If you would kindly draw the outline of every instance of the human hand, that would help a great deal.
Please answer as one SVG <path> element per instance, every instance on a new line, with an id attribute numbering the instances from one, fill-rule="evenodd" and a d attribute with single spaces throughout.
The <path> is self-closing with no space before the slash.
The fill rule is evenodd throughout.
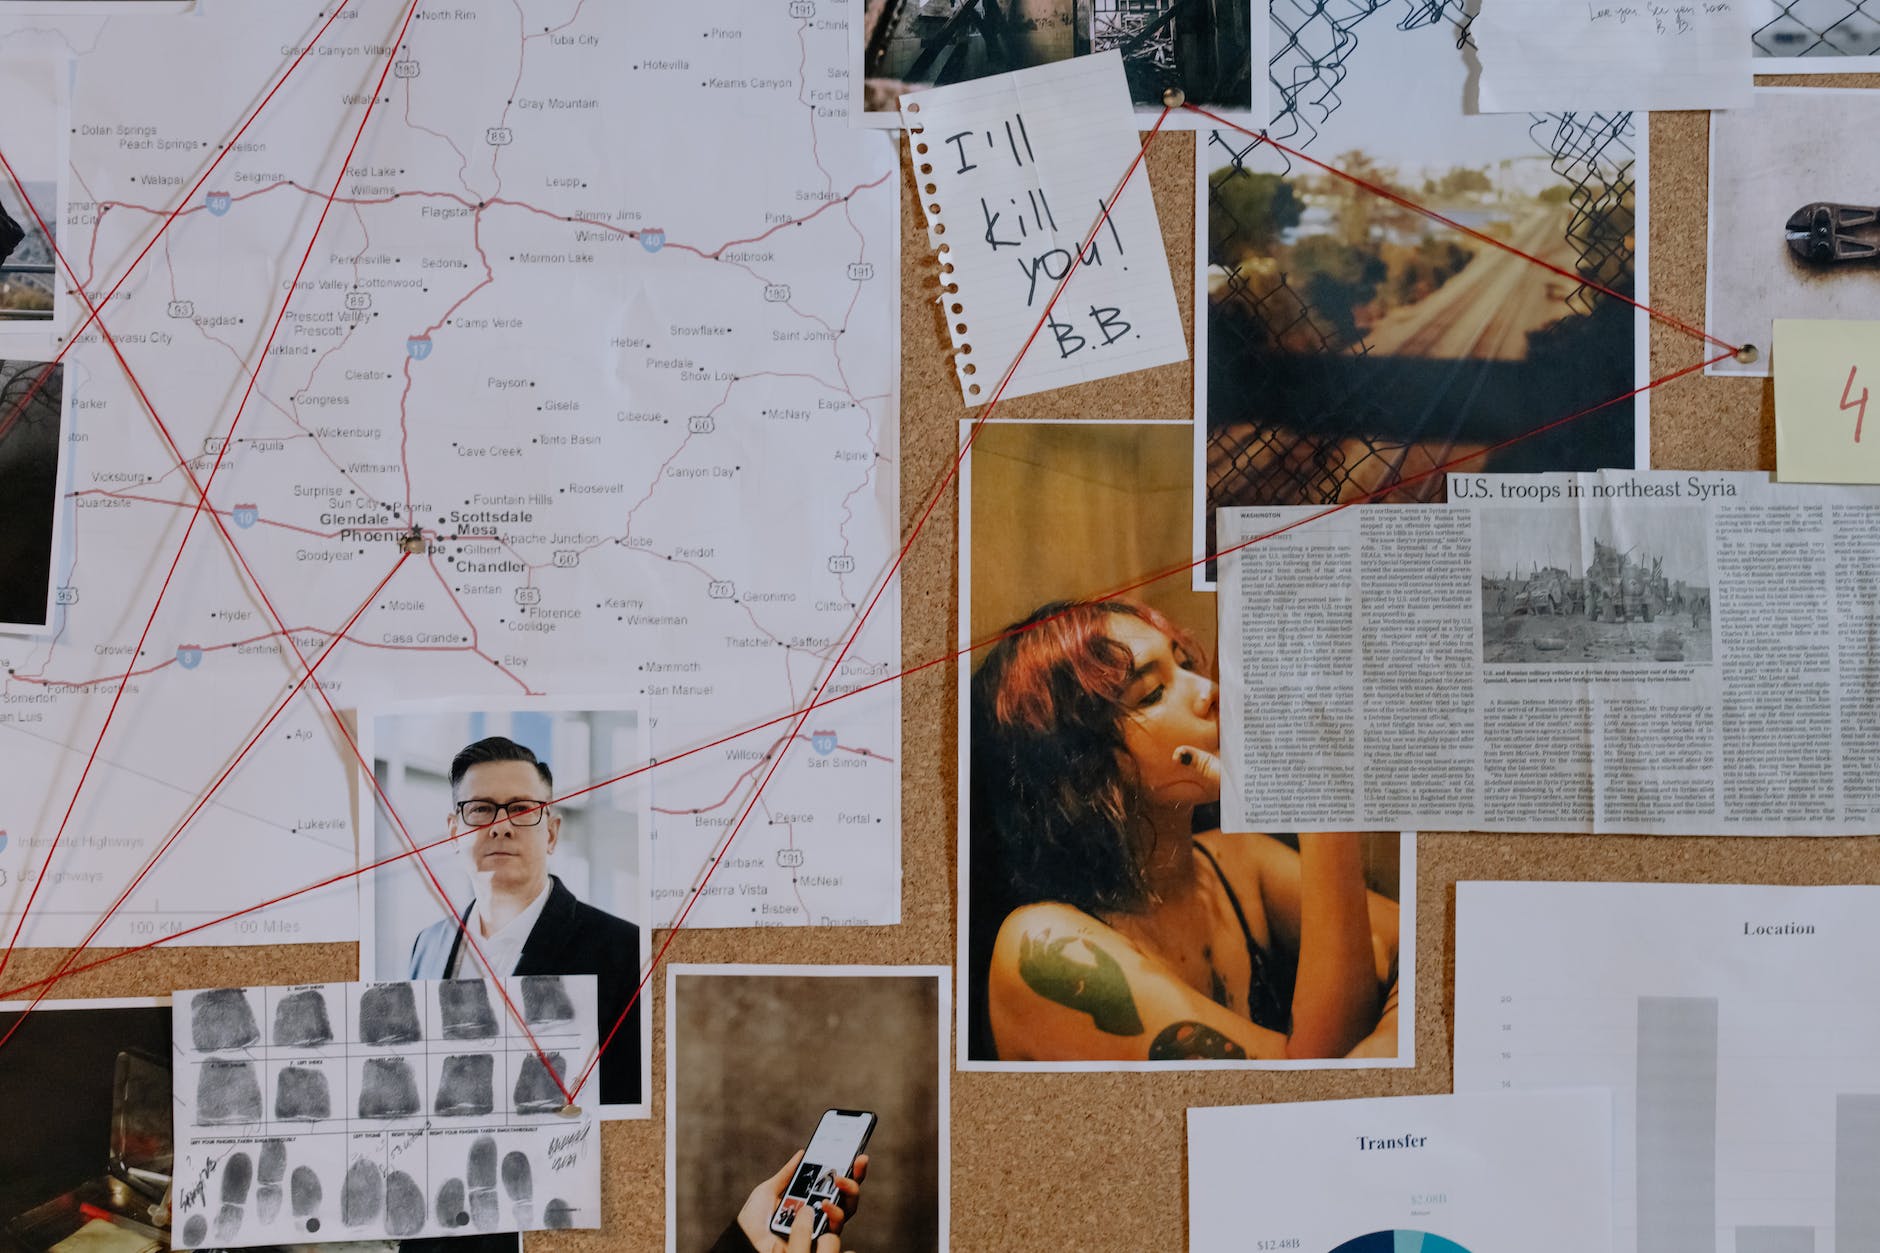
<path id="1" fill-rule="evenodd" d="M 814 1223 L 792 1224 L 791 1244 L 771 1232 L 769 1224 L 805 1153 L 798 1149 L 776 1174 L 757 1185 L 748 1196 L 738 1214 L 739 1228 L 757 1253 L 796 1253 L 799 1248 L 805 1253 L 838 1253 L 841 1247 L 838 1237 L 843 1225 L 858 1210 L 860 1185 L 867 1172 L 868 1154 L 858 1155 L 850 1175 L 836 1179 L 837 1196 L 834 1201 L 816 1202 L 828 1217 L 828 1232 L 812 1244 L 810 1234 Z"/>
<path id="2" fill-rule="evenodd" d="M 1182 800 L 1204 803 L 1219 797 L 1222 769 L 1219 756 L 1215 752 L 1192 745 L 1180 745 L 1172 752 L 1170 760 L 1175 772 L 1174 778 L 1156 789 L 1158 799 L 1173 801 Z"/>

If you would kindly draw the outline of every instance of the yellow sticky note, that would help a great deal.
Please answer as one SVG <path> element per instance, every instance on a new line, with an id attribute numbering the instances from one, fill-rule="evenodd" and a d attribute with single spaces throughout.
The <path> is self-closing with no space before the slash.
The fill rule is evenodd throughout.
<path id="1" fill-rule="evenodd" d="M 1774 324 L 1774 378 L 1778 481 L 1880 484 L 1880 321 L 1777 319 Z"/>

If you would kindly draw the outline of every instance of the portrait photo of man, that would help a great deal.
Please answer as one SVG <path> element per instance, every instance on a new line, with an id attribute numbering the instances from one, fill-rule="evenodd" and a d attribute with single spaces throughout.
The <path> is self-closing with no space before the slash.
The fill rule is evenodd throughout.
<path id="1" fill-rule="evenodd" d="M 461 979 L 557 974 L 596 976 L 600 1034 L 607 1042 L 582 1103 L 597 1099 L 606 1117 L 642 1113 L 646 1098 L 645 999 L 635 1000 L 646 950 L 641 928 L 646 912 L 638 793 L 632 782 L 595 786 L 638 765 L 638 714 L 618 711 L 402 713 L 374 717 L 372 753 L 380 785 L 417 845 L 449 840 L 365 877 L 379 881 L 371 893 L 368 978 Z M 407 851 L 403 835 L 373 794 L 380 858 Z M 432 888 L 427 867 L 449 896 L 448 913 Z M 570 1059 L 571 1082 L 586 1059 Z M 448 749 L 434 736 L 455 733 Z M 553 753 L 568 765 L 558 773 Z"/>

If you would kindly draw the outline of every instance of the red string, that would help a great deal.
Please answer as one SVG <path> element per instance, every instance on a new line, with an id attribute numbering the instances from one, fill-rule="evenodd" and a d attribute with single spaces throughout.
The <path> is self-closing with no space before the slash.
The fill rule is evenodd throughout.
<path id="1" fill-rule="evenodd" d="M 268 105 L 275 95 L 310 53 L 327 31 L 354 0 L 340 0 L 326 21 L 306 44 L 232 137 L 223 144 L 217 156 L 182 196 L 141 251 L 133 259 L 100 303 L 107 306 L 138 266 L 161 239 L 178 216 L 184 211 L 195 195 L 225 158 L 233 152 L 242 136 Z M 91 315 L 67 339 L 64 345 L 49 365 L 57 365 L 75 345 L 97 317 L 95 306 Z M 42 376 L 21 400 L 9 420 L 20 412 L 38 391 L 46 376 Z M 29 198 L 25 197 L 22 189 L 20 197 L 37 221 L 38 215 Z M 68 263 L 67 269 L 81 292 L 84 285 Z M 45 230 L 44 223 L 39 222 L 46 239 L 54 242 L 55 252 L 57 247 L 54 233 Z"/>
<path id="2" fill-rule="evenodd" d="M 1088 598 L 1098 600 L 1126 595 L 1156 582 L 1182 574 L 1354 504 L 1362 504 L 1466 464 L 1482 456 L 1585 417 L 1724 360 L 1730 354 L 1722 354 L 1672 372 L 1618 396 L 1403 479 L 1397 479 L 1346 502 L 1223 549 L 1213 551 Z M 819 711 L 946 664 L 1053 621 L 1049 616 L 1000 632 L 852 689 L 719 737 L 543 802 L 543 806 L 560 803 L 712 750 L 736 740 Z M 378 870 L 451 841 L 448 836 L 406 851 L 339 873 L 222 916 L 69 969 L 64 976 L 52 976 L 0 990 L 0 999 L 10 999 L 63 978 L 70 978 L 296 898 Z"/>
<path id="3" fill-rule="evenodd" d="M 249 381 L 205 483 L 198 483 L 187 465 L 187 458 L 183 457 L 167 427 L 156 411 L 140 381 L 124 359 L 114 338 L 101 320 L 97 306 L 93 305 L 88 294 L 84 290 L 75 269 L 64 255 L 55 242 L 54 247 L 59 259 L 78 286 L 78 293 L 90 309 L 90 316 L 84 324 L 87 326 L 96 321 L 100 328 L 102 335 L 112 350 L 141 402 L 179 462 L 183 465 L 191 485 L 195 488 L 198 499 L 181 542 L 172 559 L 155 604 L 153 605 L 135 649 L 133 651 L 128 669 L 120 679 L 114 699 L 87 759 L 80 778 L 66 809 L 3 956 L 0 956 L 0 972 L 9 963 L 40 887 L 43 885 L 46 874 L 48 873 L 54 856 L 91 769 L 100 750 L 130 677 L 130 673 L 135 669 L 135 659 L 140 653 L 167 592 L 183 552 L 185 550 L 192 535 L 194 526 L 208 504 L 208 491 L 220 469 L 228 449 L 234 441 L 234 434 L 256 385 L 258 383 L 259 366 L 249 372 Z M 218 514 L 214 510 L 208 510 L 218 528 L 264 601 L 271 615 L 275 617 L 277 627 L 280 627 L 306 672 L 300 682 L 236 756 L 234 760 L 201 799 L 186 818 L 171 834 L 134 879 L 131 884 L 118 898 L 94 926 L 79 947 L 70 952 L 60 970 L 68 968 L 72 960 L 84 950 L 188 825 L 297 692 L 313 677 L 313 667 L 308 667 L 304 654 L 302 654 L 283 621 L 257 580 L 255 580 L 252 569 L 241 554 Z M 380 96 L 378 94 L 388 76 L 398 47 L 401 43 L 417 10 L 418 0 L 411 0 L 396 38 L 390 43 L 372 96 L 369 100 L 344 160 L 340 163 L 339 173 L 330 189 L 305 251 L 302 257 L 286 296 L 257 360 L 265 362 L 295 292 L 299 289 L 299 279 L 307 266 L 311 253 L 345 175 L 346 167 L 349 165 Z M 527 1035 L 558 1087 L 562 1086 L 559 1077 L 547 1066 L 547 1058 L 524 1021 L 509 999 L 508 991 L 498 982 L 499 991 L 525 1035 Z M 23 188 L 18 177 L 9 163 L 0 155 L 0 167 L 4 167 L 7 174 L 20 189 L 23 201 L 49 240 L 56 238 L 39 217 L 29 198 L 24 197 Z M 330 655 L 354 622 L 372 604 L 369 596 L 345 627 L 335 635 L 326 652 L 322 654 L 321 660 Z M 0 1036 L 0 1046 L 3 1046 L 34 1008 L 43 998 L 44 992 L 13 1025 L 4 1036 Z M 314 687 L 344 735 L 344 724 L 323 691 L 317 684 Z M 474 937 L 470 937 L 473 950 L 486 969 L 490 969 L 488 960 L 482 953 L 478 945 L 476 945 Z M 444 896 L 441 886 L 420 855 L 420 861 L 441 896 Z M 379 586 L 382 588 L 405 558 L 402 556 Z M 392 816 L 399 826 L 404 831 L 402 820 L 393 812 Z M 565 1097 L 572 1099 L 564 1086 L 562 1090 Z M 174 220 L 175 212 L 172 213 L 171 218 L 164 223 L 166 228 L 169 220 Z M 408 832 L 404 834 L 409 845 L 411 842 Z M 371 771 L 367 769 L 368 777 L 372 777 Z M 358 753 L 357 746 L 354 745 L 354 751 Z M 207 172 L 203 176 L 206 180 Z"/>
<path id="4" fill-rule="evenodd" d="M 601 1055 L 628 1017 L 711 878 L 722 863 L 811 712 L 837 673 L 883 595 L 896 577 L 914 543 L 953 482 L 979 431 L 991 416 L 1027 353 L 1047 324 L 1053 310 L 1137 169 L 1141 166 L 1149 146 L 1156 141 L 1171 110 L 1165 107 L 1132 159 L 1049 298 L 1038 319 L 970 429 L 953 463 L 948 467 L 869 602 L 852 627 L 834 661 L 828 667 L 809 704 L 801 713 L 732 825 L 726 839 L 695 886 L 671 928 L 667 938 L 646 969 L 627 1004 L 601 1042 L 574 1087 L 578 1094 L 598 1064 Z"/>
<path id="5" fill-rule="evenodd" d="M 663 763 L 657 760 L 608 780 L 600 782 L 558 798 L 550 802 L 544 802 L 545 805 L 559 802 L 628 779 L 653 768 L 658 764 L 668 764 L 732 740 L 795 718 L 796 724 L 790 735 L 785 738 L 777 751 L 769 769 L 752 794 L 722 847 L 714 858 L 694 888 L 684 908 L 671 927 L 671 934 L 649 965 L 633 995 L 633 998 L 629 1001 L 627 1011 L 623 1013 L 616 1021 L 613 1027 L 609 1032 L 606 1039 L 599 1047 L 575 1086 L 575 1093 L 578 1093 L 580 1089 L 589 1079 L 602 1053 L 620 1028 L 635 1002 L 636 1002 L 644 989 L 649 979 L 658 966 L 677 934 L 677 932 L 684 927 L 685 919 L 699 895 L 728 852 L 740 830 L 757 803 L 758 798 L 781 763 L 782 753 L 787 750 L 789 744 L 795 739 L 808 714 L 844 699 L 862 694 L 863 692 L 868 691 L 883 684 L 901 681 L 902 679 L 936 665 L 959 659 L 963 655 L 988 645 L 1017 632 L 1013 630 L 972 645 L 967 648 L 955 651 L 888 677 L 829 699 L 823 699 L 828 685 L 839 669 L 841 662 L 856 640 L 873 611 L 885 593 L 887 586 L 891 583 L 932 513 L 954 479 L 964 459 L 970 450 L 973 442 L 982 426 L 990 417 L 1020 364 L 1047 323 L 1054 305 L 1071 278 L 1071 274 L 1074 272 L 1083 254 L 1100 230 L 1109 213 L 1108 205 L 1093 227 L 1088 238 L 1079 250 L 1064 277 L 1059 283 L 1035 327 L 1006 371 L 996 389 L 980 416 L 975 420 L 954 462 L 949 466 L 938 487 L 913 529 L 912 530 L 886 575 L 882 579 L 874 597 L 851 631 L 841 651 L 825 676 L 810 702 L 799 710 L 785 714 L 752 727 L 743 730 L 664 759 Z M 1704 368 L 1735 353 L 1734 349 L 1711 360 L 1682 369 L 1587 409 L 1579 411 L 1536 428 L 1445 463 L 1407 478 L 1395 478 L 1386 486 L 1329 507 L 1268 533 L 1244 541 L 1228 548 L 1210 554 L 1204 555 L 1203 557 L 1154 574 L 1105 595 L 1122 595 L 1173 575 L 1194 569 L 1203 563 L 1295 528 L 1337 511 L 1402 487 L 1436 475 L 1502 448 L 1520 442 L 1521 440 L 1528 439 L 1581 418 L 1589 414 L 1610 407 L 1611 405 L 1619 403 L 1679 377 Z M 158 939 L 74 969 L 70 968 L 70 958 L 68 958 L 66 967 L 62 967 L 61 972 L 55 973 L 53 976 L 27 985 L 22 985 L 22 988 L 11 989 L 0 995 L 12 995 L 36 986 L 44 985 L 47 988 L 65 978 L 128 955 L 171 942 L 208 927 L 213 927 L 260 909 L 264 909 L 309 891 L 319 889 L 405 858 L 406 856 L 418 856 L 421 864 L 425 865 L 426 873 L 429 874 L 429 865 L 424 863 L 422 854 L 428 848 L 435 848 L 438 844 L 448 842 L 451 836 L 425 845 L 416 844 L 391 804 L 389 798 L 384 795 L 382 788 L 378 788 L 376 777 L 373 776 L 375 790 L 379 793 L 379 799 L 397 824 L 407 845 L 407 851 L 321 881 L 313 885 L 282 895 L 207 923 L 158 938 Z M 1299 157 L 1307 162 L 1367 189 L 1375 194 L 1404 206 L 1508 252 L 1515 254 L 1560 275 L 1576 282 L 1586 282 L 1579 276 L 1505 244 L 1503 242 L 1481 234 L 1404 199 L 1391 191 L 1372 184 L 1328 166 L 1306 155 L 1286 147 L 1265 136 L 1254 133 L 1234 125 L 1216 117 L 1205 110 L 1194 109 L 1227 127 L 1258 138 L 1288 153 Z M 1712 343 L 1718 344 L 1718 345 L 1728 347 L 1724 342 L 1686 325 L 1595 282 L 1587 282 L 1586 284 L 1618 299 L 1657 319 L 1678 327 L 1688 333 L 1710 340 Z M 1147 143 L 1139 150 L 1116 190 L 1119 196 L 1124 185 L 1126 185 L 1128 181 L 1135 171 L 1138 168 L 1146 151 Z M 1164 112 L 1151 131 L 1148 142 L 1152 143 L 1159 133 L 1168 111 L 1164 110 Z M 306 678 L 311 678 L 312 668 L 308 667 L 304 655 L 300 655 L 296 645 L 296 654 L 308 670 L 307 676 L 300 681 L 303 686 L 306 682 Z M 228 536 L 226 528 L 216 516 L 216 522 L 226 538 L 228 538 L 232 549 L 234 547 L 232 537 Z M 344 631 L 335 636 L 334 643 L 322 655 L 321 660 L 336 646 L 338 640 L 343 636 Z M 197 509 L 200 510 L 206 504 L 206 493 L 200 494 Z M 572 1102 L 574 1094 L 563 1088 L 563 1094 Z M 242 563 L 245 570 L 253 580 L 253 571 L 248 569 L 245 559 Z M 87 320 L 86 326 L 89 326 L 91 320 L 97 320 L 96 308 L 93 309 L 92 318 Z M 435 876 L 431 876 L 434 887 L 437 887 L 441 895 L 441 886 L 437 885 Z M 326 702 L 329 710 L 337 719 L 337 712 L 332 710 L 330 701 Z M 353 745 L 355 756 L 359 756 L 364 763 L 356 744 Z M 71 954 L 72 958 L 85 949 L 82 944 L 79 950 L 75 950 L 74 952 Z M 254 385 L 254 378 L 251 376 L 249 390 L 251 393 Z M 552 1068 L 549 1070 L 559 1086 L 559 1076 L 554 1076 Z M 334 197 L 330 193 L 327 200 L 327 208 Z M 202 806 L 199 803 L 198 808 L 191 813 L 191 818 Z M 0 960 L 0 970 L 4 969 L 4 960 Z M 6 1037 L 0 1037 L 0 1044 L 4 1044 Z M 1031 624 L 1032 626 L 1042 625 L 1042 621 Z M 280 324 L 280 318 L 276 320 L 276 330 Z M 302 267 L 304 269 L 306 258 L 303 256 Z M 317 238 L 319 227 L 316 226 L 315 237 Z M 142 398 L 142 389 L 138 387 L 140 398 Z M 355 136 L 354 145 L 356 148 L 358 136 Z M 407 14 L 406 23 L 410 21 L 410 14 Z M 237 421 L 239 421 L 240 409 L 237 411 Z M 187 543 L 188 533 L 184 537 L 184 543 Z M 313 241 L 309 242 L 309 255 Z M 381 76 L 381 87 L 384 77 L 383 71 Z M 11 953 L 11 947 L 7 950 L 9 958 Z M 367 774 L 371 776 L 372 772 L 367 768 Z M 245 406 L 247 395 L 242 399 Z M 158 856 L 162 855 L 162 849 L 159 849 Z M 152 411 L 153 420 L 156 417 L 154 411 Z M 18 930 L 15 931 L 15 939 L 17 939 Z M 389 61 L 385 71 L 389 71 Z M 170 220 L 173 220 L 175 213 L 173 212 Z M 363 130 L 364 120 L 361 124 L 361 130 Z M 221 464 L 219 455 L 217 465 Z M 213 481 L 213 469 L 211 474 L 211 481 Z M 334 189 L 334 193 L 337 191 L 337 183 Z M 284 316 L 285 306 L 283 307 L 282 315 Z M 145 253 L 149 251 L 148 245 L 145 250 Z M 167 228 L 168 220 L 165 222 L 165 228 Z M 367 110 L 367 114 L 370 114 L 370 107 Z M 94 757 L 97 746 L 94 746 Z M 183 821 L 186 826 L 189 820 Z M 514 1012 L 514 1007 L 511 1005 L 511 1011 Z M 1112 205 L 1116 197 L 1112 197 Z M 83 777 L 79 786 L 83 785 Z M 349 744 L 352 737 L 348 736 Z M 133 267 L 138 261 L 133 261 Z M 319 663 L 317 660 L 314 665 L 317 666 Z M 152 240 L 153 247 L 156 240 Z M 44 874 L 43 868 L 42 868 L 42 879 Z M 488 967 L 487 959 L 484 963 Z M 128 375 L 128 366 L 125 367 Z M 147 398 L 144 398 L 148 407 Z M 120 694 L 121 694 L 122 685 L 120 685 Z M 207 172 L 203 178 L 206 180 Z M 481 960 L 482 954 L 478 953 Z M 143 254 L 137 260 L 141 260 Z M 233 425 L 231 425 L 231 432 L 233 430 Z M 148 630 L 148 624 L 146 625 L 146 631 Z M 324 693 L 321 694 L 324 701 Z M 107 726 L 108 726 L 109 718 L 107 718 Z M 24 916 L 22 916 L 22 924 L 23 924 Z M 507 1002 L 507 994 L 504 995 Z M 165 849 L 169 844 L 166 842 Z M 400 38 L 402 40 L 402 29 Z M 324 210 L 322 215 L 324 221 Z M 244 748 L 243 752 L 245 753 L 247 750 Z M 93 935 L 95 936 L 96 931 L 94 930 Z M 200 179 L 197 185 L 200 186 Z M 136 886 L 135 883 L 133 883 L 132 887 Z M 270 336 L 270 341 L 272 339 L 272 334 Z M 389 573 L 387 579 L 391 577 Z M 68 807 L 68 817 L 69 817 L 69 807 Z M 139 876 L 139 880 L 141 880 L 142 876 Z M 128 896 L 129 892 L 126 892 L 126 896 Z M 270 92 L 270 97 L 272 96 L 272 92 Z M 1194 106 L 1189 106 L 1190 108 L 1194 108 Z M 226 449 L 226 444 L 224 445 L 224 449 Z M 87 304 L 89 304 L 89 300 L 87 300 Z M 193 525 L 193 517 L 192 517 L 192 525 Z M 179 549 L 179 557 L 180 557 L 180 549 Z M 270 722 L 272 721 L 272 717 L 270 718 Z M 55 845 L 56 845 L 56 837 L 55 837 Z"/>
<path id="6" fill-rule="evenodd" d="M 1730 349 L 1730 355 L 1735 356 L 1741 349 L 1598 282 L 1516 248 L 1506 242 L 1464 225 L 1434 210 L 1416 203 L 1383 185 L 1369 181 L 1328 164 L 1272 138 L 1263 131 L 1257 132 L 1227 120 L 1199 106 L 1187 104 L 1185 108 L 1222 126 L 1248 136 L 1402 207 L 1409 209 L 1477 240 L 1532 263 L 1575 283 L 1589 287 L 1635 308 L 1652 318 L 1721 347 Z"/>

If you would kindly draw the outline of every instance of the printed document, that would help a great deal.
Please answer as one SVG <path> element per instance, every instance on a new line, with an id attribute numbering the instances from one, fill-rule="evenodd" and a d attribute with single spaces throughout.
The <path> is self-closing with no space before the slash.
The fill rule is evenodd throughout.
<path id="1" fill-rule="evenodd" d="M 1456 887 L 1455 1087 L 1458 1093 L 1501 1094 L 1598 1084 L 1614 1091 L 1614 1253 L 1802 1253 L 1880 1248 L 1880 1198 L 1874 1185 L 1880 1156 L 1880 1007 L 1854 972 L 1880 944 L 1880 888 L 1617 883 L 1463 882 Z"/>
<path id="2" fill-rule="evenodd" d="M 1462 1253 L 1520 1249 L 1527 1253 L 1606 1253 L 1610 1246 L 1611 1110 L 1607 1091 L 1585 1091 L 1418 1096 L 1188 1110 L 1189 1253 Z"/>

